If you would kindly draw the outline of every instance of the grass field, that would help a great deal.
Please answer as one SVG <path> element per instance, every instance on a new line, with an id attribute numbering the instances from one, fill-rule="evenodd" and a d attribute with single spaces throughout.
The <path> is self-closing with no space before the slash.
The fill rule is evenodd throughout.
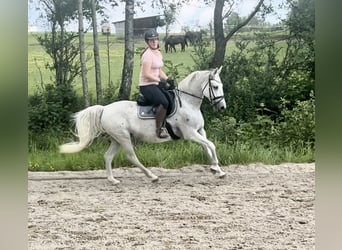
<path id="1" fill-rule="evenodd" d="M 110 79 L 113 84 L 117 86 L 120 84 L 122 72 L 122 68 L 124 56 L 124 41 L 116 38 L 114 35 L 109 36 L 109 45 L 110 67 L 111 74 L 109 79 L 108 68 L 107 45 L 107 36 L 99 34 L 99 42 L 102 86 L 104 87 L 108 84 Z M 42 83 L 51 83 L 53 78 L 53 73 L 46 68 L 45 65 L 52 62 L 52 60 L 39 44 L 36 38 L 37 34 L 28 34 L 28 94 L 32 95 L 37 87 Z M 192 46 L 187 47 L 185 52 L 180 52 L 180 45 L 176 45 L 177 53 L 165 53 L 163 42 L 161 40 L 160 44 L 162 53 L 165 61 L 169 60 L 175 65 L 181 64 L 183 65 L 178 67 L 180 75 L 180 79 L 176 79 L 179 81 L 189 73 L 188 68 L 194 65 L 191 55 L 194 50 Z M 90 93 L 95 93 L 95 76 L 93 56 L 93 47 L 92 34 L 85 34 L 86 54 L 92 58 L 87 63 L 88 72 L 87 74 Z M 146 46 L 144 40 L 135 40 L 135 49 L 137 52 L 134 57 L 134 68 L 133 75 L 132 94 L 137 91 L 138 81 L 138 77 L 140 69 L 140 58 L 139 51 Z M 75 81 L 74 85 L 77 92 L 81 94 L 82 92 L 81 78 L 79 76 Z M 227 54 L 234 49 L 234 42 L 229 42 L 227 46 Z"/>
<path id="2" fill-rule="evenodd" d="M 53 73 L 44 67 L 46 64 L 51 62 L 51 58 L 49 56 L 38 43 L 34 35 L 29 35 L 28 54 L 28 94 L 31 95 L 37 86 L 39 86 L 41 82 L 47 83 L 52 82 Z M 122 69 L 124 54 L 124 40 L 116 40 L 115 36 L 109 36 L 109 45 L 110 69 L 111 73 L 110 80 L 115 85 L 119 85 L 121 80 Z M 186 66 L 193 66 L 193 61 L 190 55 L 191 53 L 191 48 L 187 48 L 186 52 L 182 53 L 181 52 L 164 54 L 164 50 L 162 47 L 162 52 L 164 56 L 164 60 L 169 60 L 176 64 L 183 63 L 184 67 L 179 68 L 183 77 L 187 74 Z M 107 37 L 99 34 L 99 43 L 101 66 L 101 74 L 102 86 L 104 87 L 109 83 L 107 45 Z M 92 58 L 87 62 L 88 73 L 87 74 L 90 93 L 95 93 L 95 76 L 93 56 L 93 50 L 92 35 L 87 33 L 86 37 L 86 55 L 88 55 Z M 137 90 L 138 78 L 140 67 L 140 58 L 139 54 L 135 54 L 134 59 L 134 65 L 132 91 L 133 92 Z M 74 85 L 77 92 L 81 93 L 82 89 L 80 76 L 75 81 Z M 135 42 L 135 50 L 139 51 L 140 49 L 146 47 L 143 40 Z"/>

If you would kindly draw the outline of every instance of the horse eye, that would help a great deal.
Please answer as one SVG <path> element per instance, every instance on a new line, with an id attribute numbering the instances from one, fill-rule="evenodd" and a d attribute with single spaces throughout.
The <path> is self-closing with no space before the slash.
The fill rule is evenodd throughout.
<path id="1" fill-rule="evenodd" d="M 218 86 L 213 86 L 213 87 L 216 91 L 218 88 Z"/>

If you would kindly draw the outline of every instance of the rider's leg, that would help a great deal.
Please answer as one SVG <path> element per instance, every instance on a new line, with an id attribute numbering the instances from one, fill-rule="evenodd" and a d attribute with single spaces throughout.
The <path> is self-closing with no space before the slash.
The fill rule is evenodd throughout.
<path id="1" fill-rule="evenodd" d="M 167 111 L 166 108 L 163 107 L 163 105 L 159 105 L 156 110 L 156 132 L 158 137 L 161 138 L 166 138 L 169 136 L 164 126 L 164 123 L 166 116 Z"/>
<path id="2" fill-rule="evenodd" d="M 164 127 L 164 123 L 166 118 L 167 112 L 167 110 L 169 106 L 169 102 L 167 98 L 160 87 L 161 86 L 155 85 L 150 85 L 146 86 L 140 87 L 140 91 L 144 96 L 152 105 L 156 107 L 156 130 L 157 136 L 161 138 L 165 138 L 169 136 L 165 128 Z"/>

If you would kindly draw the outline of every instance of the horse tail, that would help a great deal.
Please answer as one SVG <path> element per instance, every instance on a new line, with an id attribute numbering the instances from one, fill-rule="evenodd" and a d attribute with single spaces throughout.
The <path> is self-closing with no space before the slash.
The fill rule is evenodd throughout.
<path id="1" fill-rule="evenodd" d="M 59 147 L 60 153 L 76 153 L 82 150 L 87 146 L 90 145 L 94 138 L 98 137 L 103 131 L 101 124 L 101 118 L 104 106 L 99 105 L 95 105 L 87 108 L 73 115 L 73 120 L 75 124 L 75 131 L 76 131 L 75 135 L 78 137 L 79 141 L 70 143 L 64 144 Z"/>

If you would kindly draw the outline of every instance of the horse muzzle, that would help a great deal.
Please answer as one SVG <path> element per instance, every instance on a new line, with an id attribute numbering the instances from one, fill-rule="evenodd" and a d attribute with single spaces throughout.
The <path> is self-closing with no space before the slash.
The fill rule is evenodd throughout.
<path id="1" fill-rule="evenodd" d="M 221 98 L 216 103 L 215 101 L 214 107 L 216 110 L 216 111 L 220 112 L 224 112 L 224 111 L 226 108 L 226 103 L 224 98 L 223 97 Z"/>

